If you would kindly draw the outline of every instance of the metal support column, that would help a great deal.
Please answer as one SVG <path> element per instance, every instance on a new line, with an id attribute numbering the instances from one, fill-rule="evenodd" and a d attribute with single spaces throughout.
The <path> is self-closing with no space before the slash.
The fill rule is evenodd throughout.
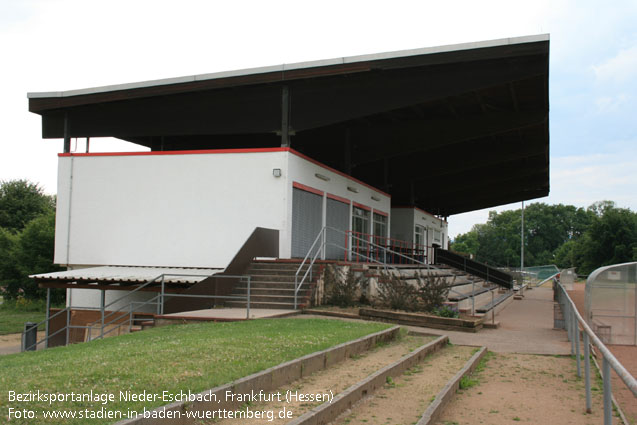
<path id="1" fill-rule="evenodd" d="M 603 362 L 602 370 L 603 378 L 603 394 L 604 416 L 604 425 L 612 425 L 612 403 L 611 382 L 610 369 L 611 371 L 610 363 L 604 355 Z"/>
<path id="2" fill-rule="evenodd" d="M 247 305 L 246 303 L 247 309 L 247 319 L 251 318 L 250 317 L 250 306 L 251 300 L 250 302 L 251 295 L 250 297 L 251 289 L 251 276 L 248 275 L 247 278 Z M 296 304 L 296 293 L 295 295 L 295 304 Z M 296 305 L 295 305 L 295 309 L 296 309 Z"/>
<path id="3" fill-rule="evenodd" d="M 575 311 L 573 311 L 573 320 L 575 335 L 576 356 L 577 372 L 578 377 L 582 377 L 581 370 L 580 347 L 580 340 L 579 323 L 578 323 Z"/>
<path id="4" fill-rule="evenodd" d="M 590 347 L 589 336 L 587 332 L 583 332 L 584 351 L 585 379 L 586 405 L 586 413 L 592 413 L 592 397 L 591 392 L 590 359 Z"/>
<path id="5" fill-rule="evenodd" d="M 290 107 L 289 90 L 288 86 L 283 86 L 282 90 L 281 127 L 281 147 L 290 147 L 289 125 L 290 111 Z"/>
<path id="6" fill-rule="evenodd" d="M 65 345 L 69 345 L 70 340 L 69 338 L 70 334 L 69 336 L 70 327 L 69 329 L 70 323 L 70 307 L 69 307 L 66 312 L 66 336 Z"/>
<path id="7" fill-rule="evenodd" d="M 103 339 L 104 335 L 104 321 L 105 313 L 104 315 L 105 303 L 105 290 L 101 289 L 103 290 L 100 290 L 100 305 L 101 319 L 101 323 L 100 338 Z"/>
<path id="8" fill-rule="evenodd" d="M 47 288 L 46 305 L 46 312 L 45 333 L 45 348 L 48 348 L 49 344 L 50 326 L 49 321 L 50 323 L 50 304 L 51 288 Z"/>
<path id="9" fill-rule="evenodd" d="M 163 315 L 164 313 L 164 303 L 165 283 L 165 277 L 162 273 L 161 285 L 160 300 L 160 315 Z"/>
<path id="10" fill-rule="evenodd" d="M 68 114 L 68 112 L 65 112 L 64 119 L 64 139 L 63 152 L 65 153 L 69 153 L 70 151 L 70 144 L 71 146 L 70 137 L 70 124 Z"/>
<path id="11" fill-rule="evenodd" d="M 345 143 L 344 161 L 345 165 L 344 169 L 346 174 L 351 175 L 352 171 L 351 158 L 351 131 L 347 127 L 345 135 Z"/>

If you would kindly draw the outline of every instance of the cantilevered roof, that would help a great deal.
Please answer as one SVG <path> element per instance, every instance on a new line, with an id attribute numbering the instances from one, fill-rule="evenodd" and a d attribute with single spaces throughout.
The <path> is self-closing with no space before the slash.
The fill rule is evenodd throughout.
<path id="1" fill-rule="evenodd" d="M 531 36 L 302 63 L 69 91 L 29 94 L 29 110 L 43 116 L 42 129 L 44 138 L 62 138 L 66 127 L 69 137 L 112 136 L 158 150 L 174 150 L 271 147 L 280 146 L 286 122 L 292 148 L 391 194 L 395 205 L 413 205 L 443 216 L 544 196 L 549 192 L 548 68 L 549 40 L 547 35 Z M 286 102 L 290 106 L 287 114 L 282 113 Z"/>

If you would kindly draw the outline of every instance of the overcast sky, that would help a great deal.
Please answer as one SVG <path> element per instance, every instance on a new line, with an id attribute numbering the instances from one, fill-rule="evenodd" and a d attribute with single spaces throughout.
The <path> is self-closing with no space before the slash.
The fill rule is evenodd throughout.
<path id="1" fill-rule="evenodd" d="M 56 193 L 57 154 L 62 148 L 62 140 L 42 140 L 40 117 L 28 112 L 26 92 L 65 90 L 295 62 L 544 33 L 550 33 L 550 105 L 551 195 L 537 201 L 585 206 L 602 199 L 615 200 L 621 207 L 637 208 L 637 0 L 590 1 L 531 0 L 525 1 L 330 1 L 271 1 L 49 0 L 0 0 L 0 22 L 1 72 L 0 121 L 3 132 L 0 142 L 0 180 L 25 178 L 40 184 L 49 193 Z M 450 217 L 450 235 L 467 232 L 473 224 L 487 220 L 488 209 Z M 136 146 L 111 140 L 91 140 L 91 151 L 139 150 Z M 517 204 L 496 208 L 500 210 L 521 207 Z M 85 149 L 82 140 L 76 149 Z"/>

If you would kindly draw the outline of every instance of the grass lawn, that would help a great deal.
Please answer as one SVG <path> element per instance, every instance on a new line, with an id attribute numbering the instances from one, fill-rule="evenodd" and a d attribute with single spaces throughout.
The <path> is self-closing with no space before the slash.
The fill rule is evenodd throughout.
<path id="1" fill-rule="evenodd" d="M 114 395 L 116 401 L 103 405 L 107 410 L 124 412 L 128 409 L 139 411 L 167 404 L 161 400 L 154 402 L 119 401 L 119 392 L 129 390 L 135 393 L 154 393 L 188 391 L 199 392 L 234 380 L 306 354 L 327 348 L 389 327 L 390 325 L 374 323 L 351 323 L 332 320 L 300 319 L 279 319 L 224 323 L 208 323 L 161 327 L 137 333 L 42 351 L 0 356 L 0 417 L 7 418 L 9 407 L 32 410 L 38 415 L 36 419 L 10 419 L 14 424 L 41 423 L 98 424 L 114 422 L 118 420 L 90 419 L 43 419 L 43 410 L 97 411 L 103 406 L 98 402 L 67 402 L 51 404 L 45 401 L 9 402 L 9 391 L 20 393 L 38 390 L 42 393 L 105 393 Z"/>
<path id="2" fill-rule="evenodd" d="M 0 305 L 0 335 L 4 335 L 14 333 L 21 333 L 24 329 L 24 323 L 28 321 L 38 323 L 45 319 L 45 313 L 44 308 L 40 311 L 26 311 L 22 308 L 16 307 L 14 303 L 7 302 Z"/>

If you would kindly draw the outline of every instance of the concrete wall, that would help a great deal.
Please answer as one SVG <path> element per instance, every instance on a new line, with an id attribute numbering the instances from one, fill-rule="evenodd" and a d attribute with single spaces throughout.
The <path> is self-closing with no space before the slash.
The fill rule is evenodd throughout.
<path id="1" fill-rule="evenodd" d="M 288 152 L 275 152 L 208 154 L 168 154 L 61 156 L 59 160 L 58 193 L 58 210 L 56 228 L 55 263 L 70 265 L 124 265 L 192 267 L 225 267 L 256 226 L 279 229 L 285 238 L 288 198 L 288 179 L 273 177 L 273 168 L 286 169 Z"/>
<path id="2" fill-rule="evenodd" d="M 413 243 L 415 240 L 415 225 L 420 225 L 427 229 L 427 238 L 426 245 L 431 246 L 435 243 L 439 243 L 444 249 L 448 248 L 448 223 L 437 217 L 418 208 L 410 207 L 393 207 L 391 210 L 391 237 L 396 239 L 405 240 Z M 436 242 L 434 239 L 434 231 L 440 231 L 440 241 Z"/>
<path id="3" fill-rule="evenodd" d="M 280 258 L 289 258 L 291 253 L 292 194 L 294 182 L 322 191 L 325 197 L 330 194 L 349 200 L 350 204 L 359 203 L 386 214 L 390 213 L 390 197 L 382 192 L 288 149 L 206 151 L 193 153 L 157 152 L 130 154 L 85 154 L 63 155 L 59 157 L 57 218 L 56 225 L 55 263 L 76 267 L 99 265 L 116 265 L 224 268 L 256 227 L 277 229 L 280 233 Z M 273 169 L 281 170 L 280 178 L 273 175 Z"/>

